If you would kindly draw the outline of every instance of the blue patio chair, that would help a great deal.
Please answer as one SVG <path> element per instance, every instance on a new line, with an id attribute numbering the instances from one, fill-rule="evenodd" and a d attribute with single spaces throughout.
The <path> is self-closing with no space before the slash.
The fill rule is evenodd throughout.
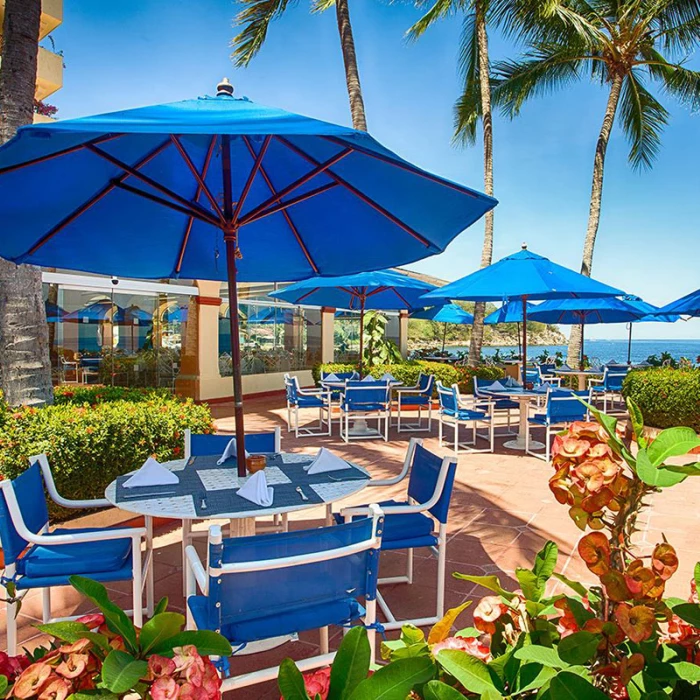
<path id="1" fill-rule="evenodd" d="M 294 430 L 296 438 L 303 437 L 325 435 L 331 435 L 332 425 L 331 391 L 327 389 L 300 389 L 298 377 L 284 374 L 287 404 L 287 416 L 288 432 Z M 318 428 L 300 427 L 299 409 L 312 408 L 319 410 Z"/>
<path id="2" fill-rule="evenodd" d="M 516 433 L 511 430 L 511 411 L 516 411 L 516 417 L 519 411 L 519 403 L 507 397 L 501 398 L 497 398 L 484 393 L 484 390 L 493 384 L 496 380 L 488 379 L 483 379 L 475 377 L 473 378 L 474 386 L 474 394 L 477 399 L 482 400 L 490 400 L 492 403 L 492 409 L 494 413 L 500 411 L 501 413 L 505 412 L 507 421 L 503 435 L 515 435 Z"/>
<path id="3" fill-rule="evenodd" d="M 551 450 L 551 436 L 553 428 L 557 430 L 577 421 L 584 421 L 588 419 L 588 411 L 586 407 L 578 398 L 591 402 L 591 390 L 578 392 L 574 390 L 550 388 L 546 395 L 546 404 L 543 413 L 538 413 L 528 418 L 530 424 L 545 428 L 545 453 L 535 452 L 530 449 L 530 431 L 526 430 L 526 453 L 549 462 Z M 539 407 L 530 407 L 539 411 Z"/>
<path id="4" fill-rule="evenodd" d="M 407 550 L 407 567 L 404 575 L 380 578 L 379 585 L 413 584 L 413 550 L 428 547 L 437 557 L 437 595 L 435 615 L 405 620 L 397 620 L 382 595 L 378 592 L 377 601 L 386 619 L 384 626 L 387 630 L 399 629 L 406 624 L 419 626 L 432 625 L 444 616 L 448 516 L 456 469 L 456 463 L 453 457 L 440 457 L 423 448 L 421 439 L 411 437 L 402 472 L 393 479 L 371 481 L 369 485 L 374 487 L 399 484 L 410 472 L 406 500 L 389 500 L 378 504 L 385 516 L 383 539 L 381 547 L 382 551 Z M 335 516 L 338 522 L 348 521 L 368 514 L 370 506 L 354 506 L 343 510 Z"/>
<path id="5" fill-rule="evenodd" d="M 369 508 L 370 516 L 349 524 L 272 535 L 223 539 L 219 525 L 209 529 L 208 556 L 204 564 L 193 546 L 187 548 L 187 584 L 186 588 L 188 629 L 213 630 L 226 637 L 235 649 L 230 666 L 235 664 L 235 650 L 251 652 L 306 631 L 317 629 L 321 631 L 320 655 L 296 663 L 302 671 L 328 665 L 334 660 L 328 649 L 328 625 L 345 626 L 358 621 L 367 627 L 373 658 L 375 649 L 377 575 L 384 518 L 378 506 Z M 271 680 L 277 677 L 279 666 L 223 679 L 223 692 Z"/>
<path id="6" fill-rule="evenodd" d="M 481 399 L 475 396 L 469 404 L 460 395 L 458 387 L 455 383 L 450 387 L 445 386 L 437 380 L 437 389 L 440 406 L 439 411 L 439 446 L 443 446 L 443 426 L 451 426 L 454 431 L 453 449 L 456 455 L 461 448 L 471 452 L 494 452 L 494 423 L 492 419 L 493 401 Z M 472 440 L 459 441 L 459 426 L 468 426 L 472 428 Z M 489 448 L 476 449 L 477 439 L 485 439 L 489 444 Z M 488 432 L 484 435 L 478 434 L 478 425 L 486 426 Z"/>
<path id="7" fill-rule="evenodd" d="M 542 363 L 537 366 L 537 370 L 539 374 L 539 380 L 538 384 L 548 384 L 557 386 L 557 387 L 561 385 L 561 377 L 555 376 L 554 371 L 557 365 L 553 364 Z"/>
<path id="8" fill-rule="evenodd" d="M 338 372 L 336 373 L 321 371 L 321 384 L 329 377 L 334 376 L 341 382 L 344 383 L 347 381 L 353 381 L 361 379 L 357 371 L 347 372 Z M 337 403 L 339 402 L 342 392 L 340 388 L 329 387 L 331 394 L 331 400 Z"/>
<path id="9" fill-rule="evenodd" d="M 381 381 L 347 381 L 340 400 L 340 436 L 346 443 L 353 439 L 362 439 L 382 437 L 387 443 L 389 430 L 391 407 L 390 397 L 391 385 L 387 382 Z M 370 429 L 365 422 L 369 420 L 377 420 L 377 430 Z M 355 421 L 354 429 L 350 428 L 350 420 Z"/>
<path id="10" fill-rule="evenodd" d="M 69 585 L 69 576 L 80 575 L 102 582 L 130 581 L 132 585 L 134 625 L 141 627 L 143 620 L 142 593 L 145 585 L 147 593 L 147 613 L 153 614 L 152 531 L 151 519 L 147 518 L 145 528 L 58 528 L 49 534 L 49 518 L 44 486 L 54 502 L 63 507 L 76 509 L 112 507 L 106 499 L 84 500 L 71 500 L 61 497 L 57 492 L 46 454 L 30 457 L 30 467 L 15 479 L 0 481 L 0 540 L 4 556 L 3 583 L 13 581 L 19 593 L 42 588 L 42 615 L 44 623 L 51 621 L 51 588 Z M 13 656 L 17 653 L 17 602 L 7 604 L 7 653 Z M 141 550 L 142 539 L 146 541 L 146 557 L 142 569 Z"/>
<path id="11" fill-rule="evenodd" d="M 625 410 L 625 402 L 622 393 L 622 388 L 623 382 L 629 371 L 629 367 L 625 366 L 605 366 L 603 369 L 603 374 L 602 378 L 590 378 L 588 383 L 594 397 L 602 397 L 603 401 L 603 411 L 607 413 L 607 408 L 608 400 L 610 400 L 611 406 L 614 410 L 616 399 L 620 403 L 622 410 Z"/>
<path id="12" fill-rule="evenodd" d="M 184 456 L 187 461 L 192 456 L 222 455 L 233 435 L 219 434 L 192 434 L 190 430 L 186 429 L 184 435 Z M 279 427 L 275 427 L 271 432 L 247 433 L 245 437 L 245 448 L 250 453 L 268 453 L 281 452 L 281 431 Z"/>
<path id="13" fill-rule="evenodd" d="M 429 432 L 432 427 L 432 398 L 435 381 L 435 377 L 421 372 L 415 386 L 395 388 L 397 413 L 397 421 L 396 426 L 398 432 Z M 401 423 L 402 407 L 418 411 L 417 423 Z M 422 421 L 422 413 L 423 409 L 427 409 L 427 421 L 425 426 Z"/>

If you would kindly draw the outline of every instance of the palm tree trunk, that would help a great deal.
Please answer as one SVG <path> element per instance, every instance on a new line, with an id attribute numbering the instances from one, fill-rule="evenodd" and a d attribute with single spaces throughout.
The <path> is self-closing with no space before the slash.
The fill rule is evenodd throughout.
<path id="1" fill-rule="evenodd" d="M 12 405 L 50 403 L 53 398 L 48 342 L 48 332 L 42 292 L 41 269 L 26 265 L 18 266 L 0 258 L 0 386 L 8 403 Z M 2 66 L 0 73 L 0 144 L 13 137 L 18 127 L 32 122 L 36 80 L 38 44 L 41 9 L 41 0 L 6 0 L 3 29 Z"/>
<path id="2" fill-rule="evenodd" d="M 484 167 L 484 192 L 492 197 L 494 191 L 493 178 L 493 143 L 491 97 L 490 72 L 485 10 L 483 2 L 477 2 L 475 6 L 477 39 L 479 59 L 479 75 L 482 116 L 481 120 L 483 133 Z M 480 359 L 484 336 L 485 302 L 476 302 L 474 312 L 474 319 L 470 341 L 468 361 L 469 365 L 477 365 Z M 485 215 L 484 222 L 484 236 L 481 261 L 481 268 L 491 265 L 493 250 L 493 231 L 494 215 L 492 210 Z"/>
<path id="3" fill-rule="evenodd" d="M 336 0 L 335 4 L 338 27 L 345 70 L 347 87 L 353 127 L 358 130 L 367 131 L 366 117 L 360 81 L 349 10 L 348 0 Z"/>
<path id="4" fill-rule="evenodd" d="M 620 96 L 623 80 L 622 75 L 616 75 L 611 82 L 609 95 L 604 117 L 596 147 L 594 162 L 591 194 L 588 223 L 583 250 L 581 273 L 590 277 L 592 269 L 593 253 L 600 220 L 606 150 L 613 125 Z M 578 365 L 581 356 L 582 326 L 573 326 L 570 335 L 567 361 L 572 367 Z"/>

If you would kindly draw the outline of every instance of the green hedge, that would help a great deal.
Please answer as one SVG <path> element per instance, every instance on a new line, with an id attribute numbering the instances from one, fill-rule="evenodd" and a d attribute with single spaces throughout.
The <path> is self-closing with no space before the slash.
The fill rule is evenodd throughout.
<path id="1" fill-rule="evenodd" d="M 54 388 L 54 403 L 58 405 L 69 404 L 75 404 L 79 405 L 86 404 L 95 404 L 123 400 L 133 402 L 141 402 L 161 398 L 167 399 L 173 397 L 172 392 L 167 389 L 149 388 L 132 388 L 116 386 L 96 386 L 62 385 Z"/>
<path id="2" fill-rule="evenodd" d="M 633 399 L 642 411 L 646 425 L 659 428 L 681 426 L 692 427 L 696 432 L 700 432 L 700 369 L 650 368 L 630 371 L 623 383 L 623 394 Z"/>
<path id="3" fill-rule="evenodd" d="M 67 403 L 41 408 L 10 408 L 0 399 L 0 476 L 11 479 L 27 468 L 29 456 L 44 452 L 48 455 L 59 492 L 66 497 L 75 499 L 104 497 L 105 487 L 117 476 L 137 468 L 153 453 L 160 462 L 182 456 L 184 433 L 185 428 L 201 433 L 214 430 L 209 407 L 173 397 L 152 396 L 143 400 L 130 401 L 116 400 L 79 406 Z M 66 517 L 69 512 L 54 507 L 51 514 L 56 518 Z"/>
<path id="4" fill-rule="evenodd" d="M 494 366 L 462 367 L 439 362 L 433 362 L 422 360 L 411 360 L 398 364 L 391 364 L 372 367 L 372 376 L 379 377 L 388 372 L 406 386 L 415 385 L 421 372 L 435 375 L 436 379 L 448 386 L 457 383 L 461 391 L 467 393 L 473 393 L 473 377 L 498 380 L 504 376 L 503 370 Z M 319 382 L 322 371 L 327 373 L 350 372 L 357 369 L 357 365 L 333 363 L 326 363 L 315 366 L 312 371 L 315 382 Z"/>

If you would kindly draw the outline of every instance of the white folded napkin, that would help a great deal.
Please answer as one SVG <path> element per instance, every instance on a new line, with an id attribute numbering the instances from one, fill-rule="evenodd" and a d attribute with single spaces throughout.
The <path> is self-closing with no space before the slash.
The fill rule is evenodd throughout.
<path id="1" fill-rule="evenodd" d="M 498 381 L 495 381 L 495 382 L 490 385 L 489 385 L 488 389 L 490 390 L 497 391 L 501 391 L 505 390 L 506 387 Z"/>
<path id="2" fill-rule="evenodd" d="M 391 373 L 387 372 L 382 375 L 381 379 L 382 381 L 391 382 L 396 381 L 394 376 Z"/>
<path id="3" fill-rule="evenodd" d="M 346 461 L 335 454 L 331 451 L 325 448 L 321 448 L 318 454 L 312 463 L 304 468 L 308 474 L 315 474 L 333 471 L 348 469 L 349 466 Z"/>
<path id="4" fill-rule="evenodd" d="M 372 382 L 376 381 L 375 378 L 371 375 L 367 375 L 360 381 L 365 382 Z"/>
<path id="5" fill-rule="evenodd" d="M 334 373 L 327 375 L 323 380 L 323 381 L 328 382 L 339 382 L 340 378 Z"/>
<path id="6" fill-rule="evenodd" d="M 260 470 L 252 475 L 242 487 L 237 491 L 238 495 L 258 505 L 265 507 L 272 505 L 273 501 L 274 492 L 272 487 L 267 485 L 265 470 Z"/>
<path id="7" fill-rule="evenodd" d="M 152 457 L 149 457 L 139 469 L 127 480 L 122 484 L 126 488 L 148 486 L 169 485 L 179 483 L 179 477 L 162 465 Z"/>
<path id="8" fill-rule="evenodd" d="M 217 465 L 222 465 L 225 461 L 231 457 L 236 456 L 237 452 L 237 441 L 235 437 L 234 437 L 229 440 L 223 453 L 219 460 L 217 460 Z M 250 456 L 250 454 L 246 449 L 245 454 L 246 458 Z"/>
<path id="9" fill-rule="evenodd" d="M 518 387 L 522 385 L 516 380 L 512 377 L 507 377 L 504 383 L 505 387 Z"/>

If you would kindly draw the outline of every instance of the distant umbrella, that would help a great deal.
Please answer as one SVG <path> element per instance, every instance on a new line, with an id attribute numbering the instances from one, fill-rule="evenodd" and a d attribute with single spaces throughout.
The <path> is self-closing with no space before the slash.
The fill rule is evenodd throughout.
<path id="1" fill-rule="evenodd" d="M 511 301 L 504 304 L 498 309 L 485 317 L 484 324 L 489 325 L 494 325 L 510 323 L 516 323 L 517 327 L 518 345 L 518 354 L 520 355 L 522 350 L 521 341 L 521 324 L 523 320 L 523 304 L 519 301 Z M 527 315 L 536 308 L 536 305 L 525 303 Z"/>
<path id="2" fill-rule="evenodd" d="M 426 320 L 443 323 L 442 353 L 444 352 L 446 339 L 447 328 L 448 324 L 469 325 L 473 324 L 474 320 L 474 316 L 455 304 L 444 304 L 446 305 L 437 306 L 416 311 L 410 314 L 411 318 Z"/>
<path id="3" fill-rule="evenodd" d="M 657 312 L 658 315 L 667 315 L 672 314 L 695 317 L 700 316 L 700 289 L 699 289 L 661 308 Z"/>
<path id="4" fill-rule="evenodd" d="M 55 323 L 62 322 L 66 314 L 65 310 L 63 309 L 55 303 L 47 300 L 45 303 L 45 308 L 46 312 L 47 322 L 51 323 Z"/>
<path id="5" fill-rule="evenodd" d="M 631 352 L 633 323 L 644 322 L 661 322 L 670 323 L 679 320 L 680 316 L 674 314 L 662 315 L 658 314 L 660 309 L 644 301 L 639 297 L 632 295 L 628 295 L 622 298 L 628 304 L 639 311 L 645 314 L 642 318 L 628 324 L 628 346 L 627 363 L 631 365 Z"/>

